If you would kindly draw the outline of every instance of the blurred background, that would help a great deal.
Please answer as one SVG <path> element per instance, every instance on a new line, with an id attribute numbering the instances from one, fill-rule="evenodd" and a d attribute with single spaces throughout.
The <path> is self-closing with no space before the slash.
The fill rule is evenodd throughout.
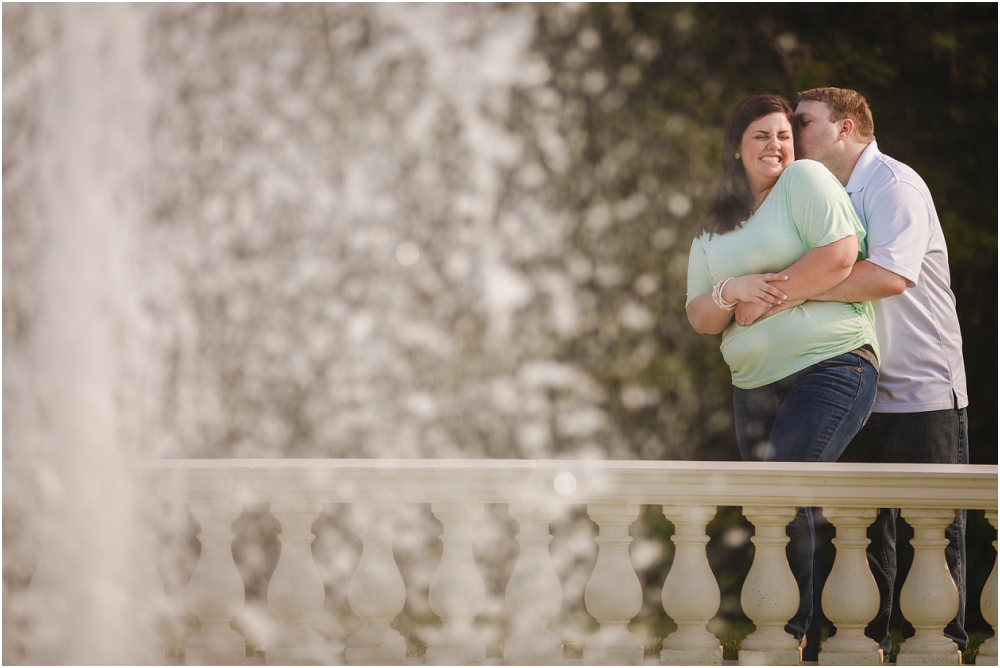
<path id="1" fill-rule="evenodd" d="M 61 379 L 76 374 L 68 392 L 108 396 L 96 419 L 128 455 L 143 457 L 439 457 L 736 460 L 729 376 L 715 338 L 694 334 L 684 316 L 686 265 L 693 228 L 715 193 L 724 120 L 738 99 L 756 92 L 785 94 L 827 85 L 855 88 L 870 101 L 880 150 L 916 168 L 934 195 L 949 247 L 969 381 L 971 462 L 996 464 L 997 87 L 996 10 L 990 4 L 831 5 L 817 4 L 525 5 L 170 5 L 100 8 L 3 4 L 3 459 L 70 450 L 60 436 Z M 713 529 L 713 567 L 749 568 L 731 540 L 742 519 L 734 510 Z M 50 342 L 80 340 L 80 366 L 72 368 L 45 353 Z M 728 586 L 731 616 L 738 616 L 738 571 Z M 9 570 L 6 519 L 4 585 L 30 577 Z M 94 297 L 79 313 L 75 296 Z M 670 563 L 670 547 L 654 558 Z"/>
<path id="2" fill-rule="evenodd" d="M 869 7 L 863 21 L 823 5 L 354 6 L 246 6 L 237 4 L 150 8 L 145 17 L 140 69 L 149 86 L 148 173 L 142 188 L 135 244 L 153 258 L 139 273 L 143 315 L 156 323 L 146 349 L 163 365 L 155 382 L 158 454 L 198 457 L 297 456 L 548 457 L 589 448 L 614 458 L 736 459 L 728 375 L 715 338 L 695 335 L 684 318 L 685 268 L 692 228 L 714 196 L 723 123 L 737 99 L 764 90 L 787 95 L 821 84 L 856 88 L 871 101 L 880 149 L 917 169 L 935 197 L 949 245 L 970 381 L 972 462 L 995 463 L 996 164 L 996 17 L 982 4 Z M 56 12 L 25 4 L 4 9 L 4 429 L 14 428 L 24 390 L 14 369 L 44 295 L 32 289 L 32 260 L 45 252 L 43 187 L 31 174 L 46 136 L 35 107 L 45 103 L 55 31 Z"/>

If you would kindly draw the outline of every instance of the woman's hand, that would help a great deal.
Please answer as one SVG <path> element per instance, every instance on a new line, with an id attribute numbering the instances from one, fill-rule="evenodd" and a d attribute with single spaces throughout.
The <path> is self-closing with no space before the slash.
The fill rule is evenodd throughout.
<path id="1" fill-rule="evenodd" d="M 779 288 L 771 284 L 786 281 L 788 276 L 782 274 L 766 273 L 764 274 L 752 274 L 734 278 L 727 282 L 723 291 L 722 298 L 729 303 L 737 300 L 742 304 L 748 302 L 757 305 L 777 305 L 787 298 L 786 294 Z"/>
<path id="2" fill-rule="evenodd" d="M 740 301 L 734 312 L 737 324 L 743 326 L 750 326 L 757 320 L 765 316 L 774 308 L 781 308 L 778 306 L 772 306 L 768 304 L 761 304 L 745 301 Z"/>

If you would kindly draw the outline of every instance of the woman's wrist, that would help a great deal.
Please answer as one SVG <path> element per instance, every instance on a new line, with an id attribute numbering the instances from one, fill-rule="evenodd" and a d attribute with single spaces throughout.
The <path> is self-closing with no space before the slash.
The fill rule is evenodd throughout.
<path id="1" fill-rule="evenodd" d="M 723 291 L 726 286 L 732 279 L 730 276 L 721 280 L 713 287 L 712 294 L 713 303 L 719 308 L 726 311 L 733 311 L 739 303 L 738 299 L 732 302 L 727 302 L 723 296 Z"/>

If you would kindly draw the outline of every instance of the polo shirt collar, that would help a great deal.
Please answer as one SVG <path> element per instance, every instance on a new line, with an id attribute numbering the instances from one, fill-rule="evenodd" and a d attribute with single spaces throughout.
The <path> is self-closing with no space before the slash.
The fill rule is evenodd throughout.
<path id="1" fill-rule="evenodd" d="M 859 159 L 852 173 L 846 188 L 847 192 L 851 194 L 862 191 L 867 182 L 872 171 L 877 164 L 882 154 L 878 149 L 877 142 L 873 140 L 865 149 Z"/>

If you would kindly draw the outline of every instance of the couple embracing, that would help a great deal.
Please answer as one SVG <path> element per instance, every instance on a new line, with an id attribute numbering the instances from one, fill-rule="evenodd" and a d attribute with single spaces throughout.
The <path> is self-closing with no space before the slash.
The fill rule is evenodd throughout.
<path id="1" fill-rule="evenodd" d="M 714 205 L 698 224 L 689 258 L 687 316 L 698 333 L 722 335 L 721 351 L 732 372 L 737 443 L 745 461 L 968 463 L 965 372 L 944 237 L 929 190 L 914 170 L 878 151 L 868 102 L 854 90 L 821 88 L 800 93 L 796 110 L 780 96 L 760 95 L 744 98 L 731 113 L 724 137 L 721 176 Z M 812 509 L 802 507 L 789 527 L 788 559 L 800 590 L 800 609 L 785 629 L 805 642 L 803 661 L 817 661 L 823 620 L 820 604 L 822 571 Z M 882 509 L 870 530 L 869 562 L 881 596 L 880 612 L 865 631 L 889 654 L 888 627 L 896 575 L 896 509 Z M 961 650 L 965 648 L 965 514 L 962 510 L 947 532 L 946 558 L 960 595 L 959 613 L 945 631 Z"/>

